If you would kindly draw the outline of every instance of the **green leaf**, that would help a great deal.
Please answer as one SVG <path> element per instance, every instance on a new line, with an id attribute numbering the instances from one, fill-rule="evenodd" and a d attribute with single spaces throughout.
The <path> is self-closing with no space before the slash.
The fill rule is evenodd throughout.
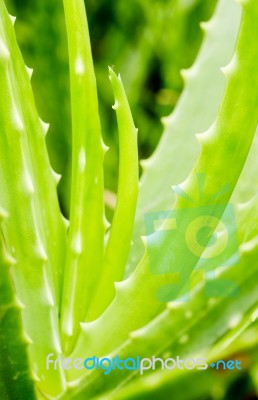
<path id="1" fill-rule="evenodd" d="M 52 352 L 61 353 L 58 325 L 58 311 L 64 252 L 66 245 L 66 231 L 59 207 L 56 189 L 56 178 L 50 166 L 46 149 L 44 128 L 38 116 L 33 97 L 29 76 L 16 42 L 12 22 L 1 0 L 0 5 L 0 15 L 1 19 L 0 32 L 0 81 L 1 87 L 0 120 L 1 131 L 0 140 L 0 200 L 10 217 L 4 222 L 3 227 L 4 236 L 7 243 L 9 252 L 17 261 L 13 268 L 13 274 L 16 291 L 19 298 L 25 307 L 22 311 L 22 317 L 24 329 L 29 339 L 29 351 L 33 374 L 37 376 L 38 386 L 42 390 L 54 395 L 58 394 L 64 390 L 64 375 L 60 368 L 53 372 L 46 371 L 45 358 L 47 354 Z"/>
<path id="2" fill-rule="evenodd" d="M 216 214 L 216 221 L 221 218 L 244 165 L 257 125 L 257 113 L 249 114 L 249 109 L 258 110 L 258 80 L 256 72 L 258 56 L 256 46 L 251 44 L 258 10 L 258 5 L 254 0 L 250 0 L 244 7 L 243 20 L 234 57 L 224 72 L 227 76 L 227 84 L 223 100 L 216 120 L 208 132 L 199 136 L 202 146 L 201 154 L 194 169 L 184 184 L 180 186 L 181 193 L 184 189 L 186 196 L 177 198 L 174 210 L 181 210 L 180 223 L 183 227 L 189 225 L 195 215 L 196 209 L 192 204 L 199 206 L 199 183 L 198 176 L 206 175 L 204 202 L 211 199 L 208 221 L 212 221 Z M 145 255 L 136 270 L 128 280 L 119 284 L 116 297 L 104 314 L 97 320 L 89 324 L 82 324 L 82 331 L 77 345 L 73 353 L 73 357 L 79 357 L 86 348 L 89 354 L 108 354 L 123 343 L 130 331 L 141 328 L 160 312 L 164 308 L 164 304 L 157 298 L 156 291 L 165 284 L 164 300 L 176 298 L 189 278 L 192 271 L 196 265 L 196 257 L 189 257 L 189 252 L 184 252 L 177 240 L 177 236 L 171 237 L 170 231 L 166 231 L 162 241 L 159 243 L 155 262 L 172 264 L 172 269 L 160 275 L 153 275 L 149 269 L 149 258 Z M 178 263 L 174 264 L 171 258 L 171 247 Z M 77 376 L 77 372 L 71 371 L 71 379 Z M 245 43 L 249 43 L 248 52 L 246 52 Z M 151 246 L 155 246 L 155 235 Z M 223 190 L 226 186 L 227 191 Z"/>
<path id="3" fill-rule="evenodd" d="M 72 178 L 69 240 L 65 271 L 65 275 L 62 304 L 61 326 L 64 350 L 68 353 L 73 348 L 79 329 L 79 324 L 85 317 L 96 288 L 102 268 L 104 247 L 104 205 L 103 160 L 105 149 L 101 136 L 101 130 L 98 109 L 96 82 L 91 52 L 91 48 L 84 2 L 80 0 L 76 2 L 69 0 L 64 0 L 65 15 L 68 38 L 70 74 L 72 116 Z"/>
<path id="4" fill-rule="evenodd" d="M 25 398 L 29 400 L 36 399 L 34 388 L 34 383 L 31 374 L 28 353 L 28 343 L 22 326 L 21 315 L 22 305 L 16 296 L 12 281 L 11 268 L 16 261 L 6 253 L 2 232 L 0 229 L 0 391 L 2 400 L 16 399 Z M 0 224 L 2 224 L 2 218 L 7 215 L 0 208 Z"/>
<path id="5" fill-rule="evenodd" d="M 253 217 L 258 217 L 257 201 L 254 207 L 251 201 L 246 209 L 240 209 L 239 228 L 240 237 L 248 240 L 240 243 L 241 256 L 239 265 L 232 265 L 228 267 L 219 269 L 215 274 L 199 279 L 190 294 L 190 300 L 169 303 L 164 311 L 142 328 L 129 334 L 128 339 L 119 347 L 112 352 L 108 357 L 114 357 L 118 355 L 122 359 L 139 356 L 142 358 L 154 356 L 164 358 L 174 357 L 179 354 L 181 358 L 196 358 L 205 357 L 209 363 L 218 359 L 226 359 L 234 349 L 232 346 L 241 333 L 254 325 L 257 320 L 257 304 L 258 298 L 257 267 L 256 262 L 258 254 L 258 243 L 255 230 L 252 233 L 252 237 L 246 238 L 246 233 Z M 178 379 L 183 379 L 182 374 L 186 375 L 187 371 L 180 372 L 174 371 L 162 373 L 149 371 L 145 379 L 137 377 L 138 372 L 113 370 L 108 380 L 102 377 L 103 371 L 93 371 L 87 374 L 79 387 L 70 392 L 70 398 L 79 399 L 83 396 L 94 396 L 112 388 L 113 392 L 102 398 L 130 398 L 130 393 L 136 395 L 142 392 L 146 386 L 145 382 L 152 380 L 159 383 L 159 388 L 168 380 L 176 383 Z M 207 298 L 207 284 L 220 286 L 224 281 L 232 284 L 217 297 Z M 245 343 L 238 342 L 239 346 L 235 348 L 239 352 L 246 347 Z M 127 393 L 127 384 L 133 378 L 137 379 L 130 384 Z M 207 260 L 202 269 L 206 270 L 210 260 Z M 240 223 L 242 219 L 246 220 L 246 226 Z M 122 386 L 126 387 L 120 392 Z M 95 354 L 99 354 L 95 348 Z M 248 213 L 252 211 L 252 216 Z"/>
<path id="6" fill-rule="evenodd" d="M 218 3 L 216 12 L 210 21 L 202 25 L 204 33 L 203 43 L 196 61 L 190 70 L 183 71 L 183 77 L 185 81 L 185 87 L 182 95 L 172 115 L 164 119 L 165 127 L 164 133 L 158 146 L 151 158 L 143 162 L 143 173 L 140 188 L 133 239 L 133 243 L 127 269 L 127 276 L 136 267 L 144 252 L 144 247 L 140 237 L 145 235 L 144 215 L 149 212 L 165 210 L 170 209 L 175 199 L 171 186 L 177 184 L 186 178 L 192 168 L 199 153 L 200 148 L 194 134 L 204 132 L 214 120 L 224 91 L 226 82 L 220 68 L 228 63 L 233 53 L 240 22 L 241 10 L 235 0 L 223 0 Z M 230 17 L 231 24 L 227 24 Z"/>
<path id="7" fill-rule="evenodd" d="M 119 179 L 116 205 L 105 253 L 103 265 L 103 270 L 93 304 L 87 318 L 89 320 L 94 320 L 102 313 L 113 299 L 115 295 L 115 291 L 114 282 L 121 281 L 123 277 L 126 264 L 131 244 L 139 185 L 138 155 L 137 142 L 137 133 L 120 76 L 117 77 L 110 67 L 109 72 L 115 99 L 115 103 L 113 107 L 116 111 L 119 131 Z"/>

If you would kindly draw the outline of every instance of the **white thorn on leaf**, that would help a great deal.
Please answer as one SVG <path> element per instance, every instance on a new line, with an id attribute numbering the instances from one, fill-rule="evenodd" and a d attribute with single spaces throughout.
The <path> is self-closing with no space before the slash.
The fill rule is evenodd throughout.
<path id="1" fill-rule="evenodd" d="M 101 142 L 101 146 L 105 154 L 109 149 L 109 148 L 103 141 L 103 139 Z"/>
<path id="2" fill-rule="evenodd" d="M 113 66 L 108 66 L 109 78 L 109 79 L 111 82 L 114 77 L 113 75 L 115 75 L 115 73 L 113 69 Z"/>
<path id="3" fill-rule="evenodd" d="M 67 218 L 62 215 L 62 219 L 67 230 L 69 228 L 70 222 Z"/>
<path id="4" fill-rule="evenodd" d="M 13 15 L 9 14 L 10 19 L 13 25 L 14 25 L 16 20 L 16 16 L 11 16 Z"/>
<path id="5" fill-rule="evenodd" d="M 128 284 L 127 279 L 126 280 L 114 282 L 114 286 L 117 292 L 118 291 L 122 290 L 126 287 L 127 287 Z"/>
<path id="6" fill-rule="evenodd" d="M 25 343 L 29 344 L 33 344 L 33 341 L 30 337 L 26 332 L 23 332 L 23 338 L 25 342 Z"/>
<path id="7" fill-rule="evenodd" d="M 150 168 L 153 162 L 152 159 L 152 157 L 151 157 L 147 159 L 140 160 L 140 165 L 144 171 L 145 170 L 146 170 Z"/>
<path id="8" fill-rule="evenodd" d="M 222 72 L 227 78 L 236 70 L 237 64 L 237 60 L 236 53 L 232 58 L 230 62 L 225 66 L 220 68 Z"/>
<path id="9" fill-rule="evenodd" d="M 21 301 L 15 293 L 14 301 L 15 305 L 19 308 L 18 309 L 22 310 L 25 309 L 25 306 Z"/>
<path id="10" fill-rule="evenodd" d="M 60 182 L 62 175 L 57 173 L 52 169 L 51 168 L 51 172 L 56 184 L 58 185 L 59 181 Z"/>
<path id="11" fill-rule="evenodd" d="M 166 127 L 169 125 L 171 119 L 168 115 L 167 117 L 163 117 L 161 118 L 161 122 L 165 128 Z"/>
<path id="12" fill-rule="evenodd" d="M 210 141 L 211 141 L 215 131 L 215 123 L 213 123 L 210 127 L 209 129 L 204 132 L 200 133 L 196 133 L 195 136 L 197 140 L 202 146 L 207 145 L 208 145 Z"/>
<path id="13" fill-rule="evenodd" d="M 117 110 L 119 107 L 119 102 L 116 100 L 114 105 L 112 105 L 112 109 L 115 110 Z"/>
<path id="14" fill-rule="evenodd" d="M 27 66 L 25 66 L 27 72 L 30 79 L 31 79 L 33 73 L 33 69 Z"/>
<path id="15" fill-rule="evenodd" d="M 80 326 L 84 333 L 87 334 L 92 330 L 95 330 L 98 325 L 97 323 L 97 319 L 94 320 L 89 322 L 80 322 Z"/>
<path id="16" fill-rule="evenodd" d="M 200 22 L 200 27 L 204 33 L 205 33 L 209 32 L 212 28 L 214 24 L 214 19 L 209 19 L 211 20 L 207 21 Z"/>
<path id="17" fill-rule="evenodd" d="M 45 122 L 41 119 L 40 118 L 40 123 L 44 133 L 46 135 L 49 129 L 50 124 Z"/>
<path id="18" fill-rule="evenodd" d="M 209 27 L 209 26 L 208 22 L 204 21 L 200 22 L 200 28 L 201 28 L 203 32 L 207 32 Z"/>
<path id="19" fill-rule="evenodd" d="M 196 133 L 195 136 L 196 139 L 200 145 L 204 145 L 204 144 L 206 141 L 206 137 L 205 133 Z"/>
<path id="20" fill-rule="evenodd" d="M 40 382 L 40 379 L 36 373 L 32 371 L 31 373 L 32 379 L 34 382 Z"/>
<path id="21" fill-rule="evenodd" d="M 185 83 L 192 75 L 192 69 L 188 68 L 190 69 L 182 69 L 180 70 L 180 74 Z"/>

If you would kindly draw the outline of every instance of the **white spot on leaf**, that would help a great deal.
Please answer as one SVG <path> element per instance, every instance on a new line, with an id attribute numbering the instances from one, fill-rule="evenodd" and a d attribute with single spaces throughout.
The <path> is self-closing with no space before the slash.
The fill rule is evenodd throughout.
<path id="1" fill-rule="evenodd" d="M 24 176 L 24 186 L 27 193 L 31 195 L 34 194 L 34 187 L 33 183 L 32 178 L 29 172 L 26 169 Z"/>
<path id="2" fill-rule="evenodd" d="M 74 237 L 72 241 L 72 248 L 75 253 L 79 255 L 80 254 L 82 253 L 82 245 L 81 234 L 79 233 L 77 233 Z"/>
<path id="3" fill-rule="evenodd" d="M 24 127 L 24 125 L 21 117 L 16 106 L 14 106 L 13 109 L 13 116 L 12 114 L 14 126 L 18 131 L 23 131 Z"/>
<path id="4" fill-rule="evenodd" d="M 79 154 L 79 169 L 82 174 L 85 170 L 86 164 L 86 154 L 84 148 L 81 148 Z"/>
<path id="5" fill-rule="evenodd" d="M 2 39 L 0 39 L 0 59 L 5 60 L 3 61 L 8 61 L 10 57 L 10 53 L 8 49 Z"/>
<path id="6" fill-rule="evenodd" d="M 75 71 L 77 75 L 83 75 L 85 72 L 85 68 L 84 63 L 81 57 L 79 56 L 78 56 L 75 63 Z"/>
<path id="7" fill-rule="evenodd" d="M 231 329 L 235 328 L 240 322 L 242 318 L 242 314 L 236 314 L 232 316 L 229 322 L 228 327 Z"/>

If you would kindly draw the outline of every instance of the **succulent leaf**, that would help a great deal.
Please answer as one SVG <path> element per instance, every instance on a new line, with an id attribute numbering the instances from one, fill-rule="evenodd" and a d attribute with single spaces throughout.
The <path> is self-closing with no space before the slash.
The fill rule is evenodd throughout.
<path id="1" fill-rule="evenodd" d="M 0 229 L 0 318 L 0 387 L 1 399 L 6 400 L 19 398 L 22 392 L 27 398 L 32 400 L 36 398 L 33 379 L 31 375 L 28 352 L 28 344 L 23 329 L 21 317 L 21 312 L 22 304 L 18 301 L 12 281 L 11 267 L 14 265 L 15 261 L 7 252 L 5 246 L 1 228 Z M 0 209 L 0 224 L 2 224 L 2 219 L 6 217 L 6 213 Z"/>
<path id="2" fill-rule="evenodd" d="M 193 166 L 200 150 L 194 134 L 204 132 L 214 120 L 225 88 L 226 82 L 224 77 L 219 68 L 228 63 L 233 53 L 239 27 L 241 13 L 241 9 L 235 0 L 224 0 L 219 2 L 212 18 L 205 26 L 203 43 L 198 56 L 193 66 L 184 74 L 185 86 L 182 94 L 174 111 L 166 120 L 166 126 L 160 142 L 153 155 L 144 164 L 144 170 L 142 175 L 133 238 L 133 243 L 127 268 L 127 277 L 137 265 L 144 253 L 144 247 L 140 239 L 145 233 L 144 215 L 149 212 L 170 209 L 175 199 L 170 186 L 177 184 L 186 178 Z M 231 24 L 227 23 L 229 17 Z"/>
<path id="3" fill-rule="evenodd" d="M 120 76 L 116 76 L 113 70 L 109 67 L 109 75 L 114 93 L 115 103 L 113 107 L 116 111 L 119 131 L 119 180 L 116 205 L 108 240 L 104 255 L 103 270 L 93 304 L 91 308 L 92 312 L 88 314 L 87 319 L 95 319 L 102 313 L 112 300 L 115 294 L 115 288 L 114 283 L 122 280 L 131 244 L 135 215 L 139 183 L 138 157 L 137 142 L 137 133 Z"/>
<path id="4" fill-rule="evenodd" d="M 69 240 L 66 263 L 62 305 L 61 325 L 64 349 L 69 353 L 73 347 L 79 330 L 79 324 L 85 317 L 96 288 L 102 268 L 104 247 L 104 202 L 103 161 L 105 150 L 101 135 L 95 74 L 94 72 L 89 34 L 84 2 L 80 0 L 76 2 L 69 0 L 64 0 L 64 6 L 68 38 L 70 73 L 72 117 L 72 177 Z"/>
<path id="5" fill-rule="evenodd" d="M 60 368 L 54 372 L 46 371 L 45 364 L 45 355 L 52 352 L 61 353 L 58 324 L 58 311 L 60 291 L 60 284 L 64 254 L 63 250 L 66 244 L 66 233 L 58 203 L 56 187 L 46 149 L 45 138 L 36 109 L 29 78 L 20 52 L 15 37 L 13 26 L 2 0 L 0 6 L 1 23 L 0 28 L 0 38 L 2 49 L 0 60 L 1 101 L 0 108 L 0 124 L 1 128 L 0 143 L 0 177 L 1 187 L 0 200 L 10 217 L 4 222 L 3 227 L 4 236 L 10 253 L 17 261 L 13 268 L 13 274 L 16 292 L 19 298 L 25 307 L 22 311 L 22 318 L 24 329 L 30 339 L 29 348 L 30 360 L 32 367 L 32 373 L 39 378 L 38 386 L 41 390 L 56 395 L 63 391 L 65 386 L 64 376 Z"/>
<path id="6" fill-rule="evenodd" d="M 256 79 L 256 66 L 253 60 L 258 59 L 256 46 L 251 44 L 252 40 L 252 30 L 255 26 L 255 21 L 258 11 L 258 7 L 256 1 L 250 0 L 249 6 L 244 8 L 242 22 L 238 42 L 233 60 L 230 65 L 224 97 L 216 120 L 208 132 L 202 135 L 203 137 L 201 154 L 197 163 L 187 180 L 181 187 L 189 197 L 177 197 L 174 210 L 189 208 L 189 213 L 182 213 L 181 220 L 182 225 L 187 224 L 191 221 L 194 210 L 190 201 L 189 196 L 198 206 L 199 200 L 198 174 L 205 174 L 207 178 L 205 185 L 205 195 L 209 198 L 213 198 L 211 206 L 211 216 L 219 205 L 218 219 L 222 216 L 240 174 L 252 142 L 257 124 L 257 115 L 255 111 L 250 118 L 249 109 L 258 110 L 258 79 Z M 189 253 L 185 254 L 171 236 L 166 234 L 157 254 L 159 261 L 168 260 L 171 255 L 170 249 L 174 246 L 174 252 L 178 264 L 173 266 L 169 274 L 155 275 L 150 272 L 149 265 L 149 260 L 146 253 L 134 273 L 118 287 L 116 296 L 113 302 L 97 321 L 90 324 L 82 324 L 82 331 L 77 345 L 72 356 L 78 356 L 85 348 L 103 354 L 108 354 L 126 339 L 128 331 L 139 329 L 151 320 L 165 306 L 156 298 L 156 290 L 164 284 L 169 284 L 169 291 L 172 283 L 173 298 L 179 295 L 196 264 L 196 258 L 189 259 Z M 226 185 L 228 189 L 219 197 L 215 196 L 214 188 L 222 188 Z M 245 50 L 245 43 L 250 43 L 248 55 Z M 110 335 L 105 334 L 100 326 L 105 326 Z M 173 272 L 179 274 L 181 280 L 178 285 L 178 278 Z M 112 318 L 119 322 L 119 329 Z M 231 155 L 229 163 L 228 153 Z M 168 298 L 172 295 L 168 291 Z M 99 347 L 102 342 L 104 347 Z"/>

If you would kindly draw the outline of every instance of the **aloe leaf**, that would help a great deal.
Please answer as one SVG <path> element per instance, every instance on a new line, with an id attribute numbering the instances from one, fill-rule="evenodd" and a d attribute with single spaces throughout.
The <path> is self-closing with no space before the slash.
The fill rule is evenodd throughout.
<path id="1" fill-rule="evenodd" d="M 62 210 L 65 210 L 65 215 L 69 214 L 68 202 L 70 201 L 69 194 L 70 156 L 71 140 L 71 122 L 70 107 L 67 41 L 65 29 L 63 6 L 61 1 L 53 3 L 46 0 L 36 0 L 32 3 L 27 1 L 22 3 L 18 0 L 5 0 L 6 7 L 12 15 L 16 15 L 15 28 L 18 43 L 24 57 L 25 63 L 31 67 L 32 79 L 32 86 L 38 111 L 42 118 L 50 123 L 48 134 L 46 140 L 51 164 L 62 176 L 58 189 Z"/>
<path id="2" fill-rule="evenodd" d="M 0 5 L 1 24 L 0 29 L 0 77 L 1 85 L 0 122 L 1 129 L 0 142 L 0 181 L 1 185 L 0 200 L 3 206 L 7 211 L 10 217 L 3 224 L 4 236 L 7 242 L 9 252 L 17 261 L 13 268 L 13 274 L 16 291 L 19 298 L 25 307 L 21 312 L 25 332 L 28 336 L 30 360 L 32 367 L 32 372 L 36 378 L 38 386 L 42 391 L 46 391 L 53 395 L 58 394 L 64 390 L 64 377 L 60 368 L 53 372 L 46 371 L 45 360 L 46 354 L 53 352 L 57 354 L 61 353 L 58 325 L 58 312 L 59 288 L 63 255 L 65 247 L 65 228 L 60 212 L 57 198 L 55 177 L 49 163 L 45 143 L 45 132 L 37 113 L 30 84 L 30 80 L 15 39 L 13 25 L 2 1 Z"/>
<path id="3" fill-rule="evenodd" d="M 117 77 L 113 70 L 110 67 L 109 74 L 114 93 L 115 101 L 113 108 L 116 112 L 117 116 L 119 132 L 119 177 L 117 197 L 117 201 L 104 257 L 103 270 L 98 289 L 95 296 L 95 301 L 92 306 L 92 311 L 88 316 L 89 321 L 97 318 L 105 309 L 112 300 L 115 294 L 114 282 L 122 280 L 131 244 L 132 234 L 134 222 L 139 183 L 138 157 L 137 142 L 137 133 L 120 76 Z"/>
<path id="4" fill-rule="evenodd" d="M 240 294 L 230 302 L 228 297 L 219 299 L 212 298 L 207 301 L 204 281 L 193 291 L 191 301 L 187 303 L 171 303 L 164 312 L 146 326 L 138 331 L 131 333 L 128 341 L 109 356 L 114 358 L 117 354 L 122 359 L 139 356 L 143 358 L 155 356 L 165 358 L 174 357 L 179 354 L 182 359 L 205 357 L 209 363 L 218 359 L 227 359 L 236 347 L 238 353 L 247 348 L 245 342 L 238 342 L 239 346 L 235 347 L 235 341 L 240 334 L 257 321 L 257 304 L 258 294 L 256 261 L 258 252 L 257 239 L 255 245 L 243 244 L 242 261 L 239 267 L 234 266 L 222 272 L 220 279 L 227 279 L 234 280 L 240 288 Z M 102 378 L 103 371 L 95 371 L 89 374 L 79 387 L 69 392 L 69 398 L 78 400 L 86 396 L 95 396 L 113 387 L 115 390 L 99 397 L 105 399 L 118 399 L 143 394 L 147 384 L 150 380 L 157 383 L 156 390 L 160 390 L 169 381 L 176 384 L 178 379 L 183 379 L 182 374 L 187 376 L 187 371 L 157 372 L 148 371 L 148 376 L 134 381 L 123 389 L 122 385 L 127 385 L 130 380 L 137 377 L 138 371 L 130 372 L 122 372 L 115 369 L 109 377 L 108 381 Z M 247 273 L 247 265 L 249 269 Z"/>
<path id="5" fill-rule="evenodd" d="M 246 369 L 245 363 L 241 360 L 241 367 L 242 371 L 235 371 L 230 375 L 224 374 L 225 382 L 220 382 L 224 375 L 219 373 L 217 381 L 215 380 L 214 371 L 205 370 L 205 376 L 204 371 L 198 372 L 190 371 L 162 371 L 150 372 L 149 375 L 140 379 L 136 379 L 120 389 L 109 392 L 99 398 L 103 400 L 114 399 L 118 399 L 145 398 L 145 396 L 155 396 L 156 393 L 164 393 L 170 389 L 177 390 L 179 384 L 182 392 L 182 383 L 191 380 L 192 383 L 194 379 L 201 380 L 201 374 L 204 381 L 210 378 L 210 374 L 212 373 L 212 377 L 209 388 L 204 385 L 204 389 L 208 395 L 211 391 L 211 387 L 213 387 L 215 392 L 215 386 L 220 385 L 223 393 L 230 382 L 238 375 Z M 190 353 L 180 358 L 205 357 L 208 363 L 215 362 L 218 360 L 237 359 L 242 359 L 241 352 L 246 349 L 246 346 L 239 346 L 236 353 L 232 353 L 230 344 L 231 340 L 235 342 L 240 334 L 243 327 L 253 324 L 252 319 L 256 309 L 251 309 L 242 322 L 242 326 L 238 326 L 234 329 L 230 329 L 227 335 L 223 336 L 221 340 L 213 347 L 211 347 L 211 351 L 206 349 L 200 353 Z M 192 399 L 199 398 L 203 388 L 203 385 L 199 381 L 199 390 L 196 394 L 190 393 L 185 395 Z M 165 357 L 172 357 L 176 354 L 177 348 L 172 354 L 168 353 L 164 353 Z M 147 384 L 150 382 L 156 382 L 153 386 Z M 227 336 L 230 336 L 230 341 L 228 340 Z M 226 382 L 228 377 L 230 381 Z M 148 387 L 147 394 L 146 391 L 146 387 Z"/>
<path id="6" fill-rule="evenodd" d="M 158 372 L 154 376 L 146 377 L 136 381 L 132 384 L 130 384 L 117 393 L 113 392 L 92 398 L 95 400 L 110 400 L 111 398 L 115 400 L 123 400 L 127 399 L 138 400 L 146 400 L 158 398 L 160 400 L 167 400 L 168 396 L 173 392 L 173 397 L 179 400 L 198 400 L 201 398 L 208 398 L 211 394 L 219 398 L 223 398 L 223 396 L 234 380 L 234 379 L 241 374 L 233 374 L 229 375 L 225 374 L 221 374 L 219 379 L 215 379 L 213 370 L 212 372 L 205 371 L 205 375 L 202 371 L 186 371 L 182 374 L 178 373 L 174 370 L 173 379 L 171 379 L 171 374 L 168 374 L 166 371 L 162 373 Z M 189 380 L 192 383 L 189 385 Z"/>
<path id="7" fill-rule="evenodd" d="M 187 175 L 192 168 L 200 150 L 194 134 L 200 132 L 204 132 L 214 120 L 224 91 L 226 82 L 220 68 L 228 63 L 233 53 L 240 22 L 241 8 L 234 0 L 223 0 L 218 3 L 217 9 L 209 22 L 202 25 L 204 32 L 203 44 L 196 61 L 190 70 L 184 71 L 183 76 L 185 83 L 184 91 L 172 115 L 165 120 L 165 129 L 161 140 L 154 154 L 147 160 L 143 162 L 143 174 L 141 178 L 141 182 L 132 247 L 127 269 L 127 276 L 136 267 L 144 252 L 144 248 L 140 239 L 145 233 L 144 215 L 149 212 L 170 209 L 174 199 L 171 189 L 172 184 L 176 184 L 185 179 Z M 227 24 L 230 17 L 231 24 Z"/>
<path id="8" fill-rule="evenodd" d="M 235 348 L 238 352 L 246 348 L 246 344 L 239 342 L 239 346 L 232 347 L 239 335 L 257 321 L 257 310 L 258 292 L 256 259 L 258 254 L 258 245 L 255 227 L 252 232 L 252 236 L 246 237 L 250 223 L 258 214 L 257 201 L 255 209 L 250 201 L 245 207 L 239 210 L 239 228 L 240 238 L 247 240 L 240 243 L 240 265 L 232 265 L 217 272 L 218 276 L 212 275 L 198 280 L 198 284 L 192 289 L 190 300 L 186 302 L 177 302 L 169 303 L 166 309 L 147 325 L 137 331 L 130 333 L 127 341 L 112 353 L 108 357 L 119 355 L 121 359 L 139 356 L 143 358 L 153 356 L 166 358 L 178 355 L 185 358 L 190 357 L 206 357 L 210 362 L 222 358 L 227 358 Z M 87 374 L 86 378 L 79 389 L 73 391 L 85 395 L 95 395 L 113 387 L 114 389 L 109 398 L 117 398 L 121 395 L 119 391 L 120 387 L 135 377 L 138 372 L 122 372 L 117 370 L 113 372 L 108 381 L 102 379 L 100 371 Z M 232 282 L 220 297 L 207 299 L 207 285 L 219 285 L 223 282 Z M 145 386 L 139 381 L 134 388 L 130 389 L 133 393 L 137 393 L 136 386 Z M 245 220 L 246 224 L 242 225 L 240 220 Z M 153 381 L 156 381 L 155 376 L 159 373 L 154 373 Z M 174 379 L 174 375 L 169 376 L 169 380 Z M 91 349 L 94 353 L 98 354 L 96 349 Z M 163 377 L 157 379 L 163 382 Z"/>
<path id="9" fill-rule="evenodd" d="M 1 399 L 5 400 L 21 398 L 22 395 L 28 399 L 32 400 L 36 398 L 34 390 L 34 383 L 30 371 L 30 367 L 28 353 L 28 343 L 22 327 L 21 314 L 22 305 L 16 297 L 12 281 L 11 268 L 15 262 L 13 258 L 9 256 L 5 248 L 2 232 L 0 232 L 0 322 L 0 387 Z M 6 215 L 0 208 L 0 225 L 3 219 Z"/>
<path id="10" fill-rule="evenodd" d="M 104 217 L 103 160 L 105 149 L 101 136 L 101 130 L 99 118 L 97 93 L 85 7 L 82 0 L 75 2 L 71 0 L 64 0 L 65 17 L 68 36 L 72 113 L 72 179 L 69 242 L 66 264 L 61 321 L 61 326 L 64 348 L 67 353 L 71 350 L 76 339 L 79 328 L 79 322 L 84 319 L 98 282 L 103 261 L 104 243 Z"/>
<path id="11" fill-rule="evenodd" d="M 14 75 L 17 82 L 17 86 L 15 90 L 17 93 L 17 102 L 20 104 L 21 112 L 20 118 L 24 118 L 24 121 L 30 155 L 33 165 L 37 188 L 40 204 L 45 204 L 41 211 L 43 216 L 42 222 L 46 233 L 47 246 L 48 254 L 51 259 L 52 266 L 54 273 L 56 296 L 59 304 L 60 288 L 63 277 L 63 273 L 64 253 L 62 249 L 66 246 L 66 228 L 62 218 L 57 197 L 56 187 L 61 177 L 53 171 L 50 165 L 45 140 L 45 136 L 49 126 L 39 119 L 36 109 L 30 82 L 30 72 L 25 67 L 15 38 L 13 26 L 7 12 L 3 10 L 2 6 L 1 14 L 3 19 L 2 32 L 3 37 L 6 37 L 7 48 L 10 48 L 11 57 L 10 64 L 10 75 L 9 79 L 13 80 Z M 14 110 L 13 119 L 18 118 L 14 122 L 19 124 L 19 110 Z M 24 98 L 27 99 L 25 103 Z"/>
<path id="12" fill-rule="evenodd" d="M 239 180 L 233 193 L 231 201 L 235 204 L 248 201 L 252 197 L 257 193 L 258 189 L 258 179 L 256 171 L 257 171 L 257 162 L 258 140 L 258 130 L 257 128 L 254 138 L 246 163 L 240 176 Z"/>
<path id="13" fill-rule="evenodd" d="M 223 101 L 216 120 L 207 133 L 200 135 L 202 149 L 200 157 L 192 173 L 181 188 L 188 195 L 184 197 L 176 197 L 175 210 L 184 209 L 180 218 L 184 225 L 188 226 L 195 212 L 195 207 L 193 207 L 189 199 L 198 205 L 199 199 L 198 174 L 205 174 L 207 178 L 205 188 L 205 200 L 213 198 L 209 215 L 213 218 L 214 212 L 219 220 L 225 209 L 240 174 L 249 150 L 257 124 L 257 116 L 255 112 L 250 117 L 249 109 L 256 110 L 258 101 L 257 94 L 258 84 L 255 71 L 255 62 L 258 58 L 256 46 L 251 45 L 258 9 L 258 4 L 251 0 L 244 7 L 243 20 L 234 57 L 224 72 L 227 76 L 227 83 Z M 129 331 L 140 328 L 156 315 L 164 306 L 155 293 L 165 284 L 165 298 L 176 298 L 189 278 L 191 272 L 196 265 L 196 259 L 190 258 L 188 252 L 183 251 L 180 246 L 173 249 L 177 261 L 168 272 L 160 275 L 150 274 L 148 255 L 144 256 L 137 269 L 128 280 L 119 284 L 114 301 L 99 319 L 89 324 L 82 324 L 82 333 L 72 356 L 78 356 L 86 349 L 93 354 L 108 354 L 125 340 Z M 156 261 L 160 263 L 169 261 L 171 256 L 170 249 L 179 244 L 165 230 L 165 235 L 159 246 Z M 218 197 L 215 188 L 222 188 L 226 186 L 228 190 L 222 191 Z M 245 47 L 249 42 L 248 53 Z M 105 334 L 103 331 L 102 326 L 105 326 Z M 155 239 L 151 245 L 155 246 Z M 209 161 L 213 159 L 213 164 Z M 178 275 L 180 279 L 178 284 Z M 119 329 L 117 324 L 119 320 Z"/>

